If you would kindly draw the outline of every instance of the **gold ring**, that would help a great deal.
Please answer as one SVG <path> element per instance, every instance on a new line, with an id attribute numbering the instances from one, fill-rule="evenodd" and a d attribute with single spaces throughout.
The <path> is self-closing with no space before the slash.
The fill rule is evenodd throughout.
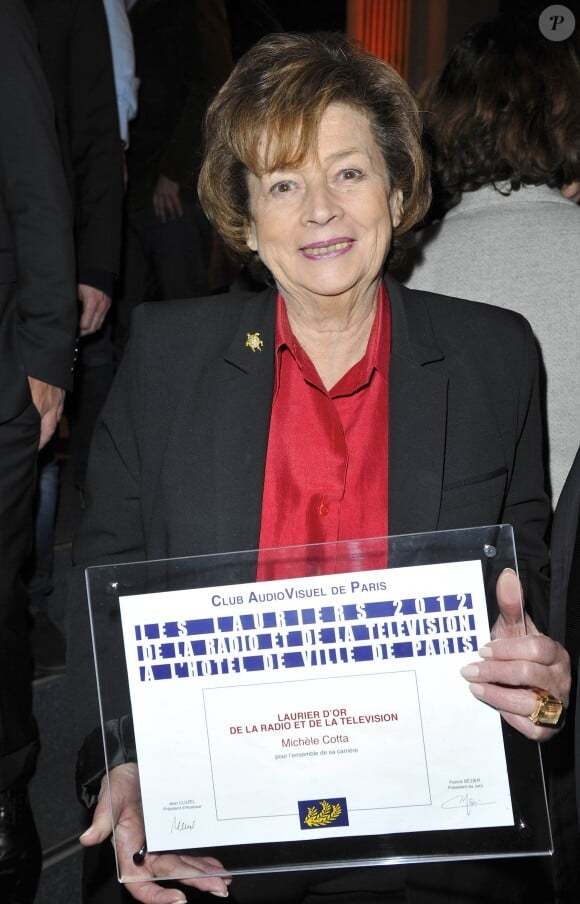
<path id="1" fill-rule="evenodd" d="M 545 690 L 535 687 L 536 703 L 534 710 L 528 717 L 535 725 L 539 725 L 555 727 L 559 725 L 561 719 L 564 711 L 564 706 L 563 701 L 553 696 Z"/>

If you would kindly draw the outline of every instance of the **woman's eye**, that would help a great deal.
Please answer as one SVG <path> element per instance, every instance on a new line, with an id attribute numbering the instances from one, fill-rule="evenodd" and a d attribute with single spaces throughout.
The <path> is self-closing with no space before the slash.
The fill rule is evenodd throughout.
<path id="1" fill-rule="evenodd" d="M 341 170 L 339 174 L 339 178 L 343 181 L 351 181 L 355 180 L 363 174 L 360 170 L 352 168 L 346 168 L 348 169 Z"/>
<path id="2" fill-rule="evenodd" d="M 292 190 L 293 183 L 288 180 L 284 180 L 277 182 L 271 187 L 270 192 L 274 194 L 282 193 L 286 193 Z"/>

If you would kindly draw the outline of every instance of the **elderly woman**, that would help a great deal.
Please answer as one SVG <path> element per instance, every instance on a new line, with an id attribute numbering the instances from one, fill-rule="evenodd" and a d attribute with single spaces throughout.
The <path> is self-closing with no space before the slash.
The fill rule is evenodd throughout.
<path id="1" fill-rule="evenodd" d="M 141 307 L 134 318 L 133 338 L 94 438 L 87 511 L 73 551 L 76 566 L 279 546 L 509 522 L 514 526 L 524 587 L 535 621 L 543 624 L 548 506 L 543 487 L 536 359 L 531 331 L 523 317 L 500 310 L 407 290 L 383 274 L 388 254 L 400 235 L 422 217 L 429 202 L 428 174 L 421 151 L 419 117 L 407 86 L 391 67 L 353 46 L 342 36 L 286 35 L 266 37 L 242 58 L 208 110 L 200 195 L 206 213 L 232 250 L 272 285 L 263 292 Z M 464 902 L 476 887 L 489 900 L 519 901 L 519 887 L 508 861 L 491 872 L 487 865 L 379 869 L 235 879 L 230 889 L 234 900 L 282 902 L 392 900 L 434 901 L 451 887 Z M 508 573 L 497 594 L 501 613 L 485 657 L 465 670 L 472 692 L 530 738 L 546 739 L 554 730 L 532 722 L 539 686 L 566 703 L 569 684 L 567 656 L 561 647 L 528 623 L 528 637 L 514 636 L 519 610 L 518 582 Z M 126 861 L 141 844 L 143 829 L 138 812 L 138 774 L 133 752 L 119 726 L 118 751 L 110 777 L 119 858 Z M 78 642 L 89 630 L 76 624 L 85 605 L 77 599 L 73 612 L 75 672 L 83 697 L 78 709 L 85 733 L 99 722 L 88 688 L 90 656 Z M 80 794 L 89 805 L 96 803 L 103 771 L 92 741 L 86 742 L 79 765 Z M 129 890 L 139 901 L 166 904 L 185 900 L 190 891 L 137 882 Z M 90 847 L 108 838 L 112 827 L 106 794 L 81 842 Z M 185 884 L 226 896 L 229 881 L 202 875 L 212 865 L 200 858 L 199 875 Z M 146 857 L 143 876 L 168 875 L 176 859 L 168 855 Z M 121 666 L 112 656 L 109 681 Z"/>

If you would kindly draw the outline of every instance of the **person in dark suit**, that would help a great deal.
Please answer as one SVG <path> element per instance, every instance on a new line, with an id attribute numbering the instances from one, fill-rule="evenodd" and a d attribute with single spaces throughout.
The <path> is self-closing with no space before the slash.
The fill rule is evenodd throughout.
<path id="1" fill-rule="evenodd" d="M 260 548 L 459 528 L 506 521 L 514 526 L 524 593 L 537 626 L 546 626 L 545 532 L 550 508 L 544 492 L 537 361 L 532 331 L 521 315 L 405 288 L 382 272 L 392 244 L 423 215 L 429 202 L 428 169 L 421 150 L 418 112 L 407 86 L 391 67 L 336 35 L 274 35 L 263 39 L 242 58 L 210 106 L 206 119 L 206 154 L 198 184 L 203 208 L 228 245 L 271 287 L 256 295 L 231 295 L 141 308 L 134 317 L 132 340 L 95 435 L 90 465 L 88 508 L 73 549 L 79 580 L 84 565 L 171 557 L 243 549 Z M 538 881 L 533 861 L 526 864 L 526 877 L 509 862 L 342 871 L 330 877 L 316 873 L 234 879 L 228 893 L 239 902 L 402 901 L 522 901 Z M 543 688 L 561 714 L 569 692 L 567 653 L 528 618 L 526 636 L 512 636 L 521 611 L 518 582 L 511 572 L 498 585 L 499 615 L 489 656 L 463 671 L 475 696 L 500 711 L 507 722 L 531 739 L 553 737 L 537 688 Z M 124 870 L 143 840 L 143 825 L 137 813 L 138 774 L 125 699 L 117 679 L 123 656 L 120 637 L 111 640 L 110 659 L 101 671 L 105 689 L 115 688 L 116 709 L 106 727 L 117 852 Z M 79 691 L 77 730 L 81 739 L 99 724 L 86 611 L 80 583 L 70 597 L 71 652 Z M 108 838 L 112 827 L 107 793 L 98 802 L 104 771 L 99 729 L 83 743 L 77 771 L 80 798 L 96 812 L 81 841 L 89 848 Z M 184 900 L 188 885 L 226 897 L 229 883 L 218 876 L 202 876 L 210 864 L 199 858 L 200 875 L 175 889 L 153 888 L 149 882 L 131 882 L 130 893 L 139 900 L 167 904 Z M 173 855 L 145 856 L 143 877 L 163 876 L 177 864 Z"/>
<path id="2" fill-rule="evenodd" d="M 38 56 L 34 26 L 21 0 L 6 0 L 0 6 L 0 113 L 3 125 L 0 136 L 0 883 L 2 901 L 25 903 L 33 900 L 40 864 L 38 842 L 27 797 L 27 784 L 34 770 L 39 739 L 32 714 L 31 686 L 32 670 L 22 572 L 32 539 L 36 455 L 54 432 L 62 410 L 65 390 L 71 389 L 77 317 L 74 283 L 72 214 L 55 132 L 53 108 Z"/>
<path id="3" fill-rule="evenodd" d="M 81 338 L 75 391 L 70 411 L 74 481 L 82 488 L 91 435 L 95 420 L 107 394 L 115 370 L 115 357 L 110 320 L 107 316 L 113 294 L 114 282 L 120 271 L 121 226 L 123 195 L 123 159 L 116 100 L 113 67 L 107 22 L 102 0 L 26 0 L 36 25 L 43 68 L 53 97 L 60 148 L 74 208 L 74 223 L 77 269 L 77 294 L 80 306 L 79 333 Z"/>
<path id="4" fill-rule="evenodd" d="M 140 81 L 138 114 L 131 124 L 127 163 L 128 174 L 123 286 L 118 308 L 118 341 L 123 346 L 128 339 L 131 310 L 146 300 L 160 300 L 207 295 L 210 290 L 208 271 L 211 245 L 211 230 L 198 202 L 195 187 L 201 153 L 201 124 L 209 99 L 231 71 L 230 33 L 223 0 L 139 0 L 131 8 L 129 17 L 135 49 L 136 73 Z"/>
<path id="5" fill-rule="evenodd" d="M 70 429 L 74 481 L 82 490 L 92 429 L 114 375 L 115 356 L 109 312 L 115 276 L 119 273 L 121 211 L 123 194 L 122 175 L 122 156 L 108 28 L 102 0 L 26 0 L 36 26 L 42 64 L 53 98 L 60 149 L 74 210 L 74 227 L 77 267 L 77 294 L 80 309 L 79 328 L 80 339 L 74 391 L 67 401 L 67 413 Z M 54 441 L 40 455 L 35 540 L 28 584 L 36 675 L 51 674 L 64 669 L 64 637 L 49 616 L 48 598 L 52 590 L 54 531 L 59 484 L 59 470 Z"/>
<path id="6" fill-rule="evenodd" d="M 82 308 L 79 328 L 81 336 L 96 332 L 102 324 L 111 302 L 114 278 L 119 274 L 120 236 L 123 192 L 122 157 L 110 45 L 106 17 L 101 0 L 26 0 L 37 29 L 41 59 L 55 107 L 57 131 L 67 179 L 74 204 L 77 265 L 77 289 Z"/>

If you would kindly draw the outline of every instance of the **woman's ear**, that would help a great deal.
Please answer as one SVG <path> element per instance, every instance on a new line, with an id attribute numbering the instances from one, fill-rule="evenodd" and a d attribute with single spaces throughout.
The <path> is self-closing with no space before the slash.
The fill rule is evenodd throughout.
<path id="1" fill-rule="evenodd" d="M 249 249 L 254 252 L 257 252 L 258 248 L 257 237 L 255 227 L 253 220 L 249 221 L 246 231 L 246 243 Z"/>
<path id="2" fill-rule="evenodd" d="M 391 214 L 392 225 L 395 229 L 400 223 L 403 216 L 403 192 L 399 189 L 394 189 L 390 192 L 389 199 L 389 206 Z"/>

